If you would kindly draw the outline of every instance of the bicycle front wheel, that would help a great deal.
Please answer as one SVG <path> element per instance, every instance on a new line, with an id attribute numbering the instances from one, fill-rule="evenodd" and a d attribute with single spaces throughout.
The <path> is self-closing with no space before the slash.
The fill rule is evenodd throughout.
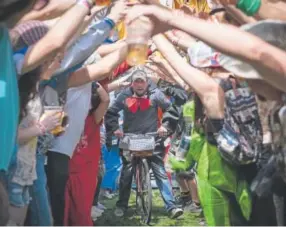
<path id="1" fill-rule="evenodd" d="M 137 187 L 136 194 L 137 206 L 140 213 L 142 222 L 146 224 L 149 224 L 151 220 L 152 204 L 152 189 L 150 176 L 149 171 L 149 166 L 146 159 L 141 159 L 143 160 L 140 160 L 136 167 L 136 181 Z"/>

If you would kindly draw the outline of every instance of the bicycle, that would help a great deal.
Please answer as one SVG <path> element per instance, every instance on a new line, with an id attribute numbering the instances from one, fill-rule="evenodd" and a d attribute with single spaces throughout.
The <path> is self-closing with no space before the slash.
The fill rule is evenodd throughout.
<path id="1" fill-rule="evenodd" d="M 132 159 L 134 171 L 134 176 L 136 184 L 136 207 L 139 211 L 141 216 L 141 221 L 146 224 L 148 224 L 151 222 L 152 202 L 152 191 L 151 180 L 149 172 L 150 168 L 146 158 L 152 156 L 155 148 L 155 139 L 154 137 L 158 135 L 157 131 L 152 133 L 140 134 L 125 133 L 124 136 L 125 150 L 131 151 L 130 152 Z"/>

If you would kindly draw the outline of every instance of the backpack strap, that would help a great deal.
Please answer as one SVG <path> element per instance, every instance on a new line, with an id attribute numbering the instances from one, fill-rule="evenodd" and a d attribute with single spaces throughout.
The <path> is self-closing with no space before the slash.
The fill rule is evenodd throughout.
<path id="1" fill-rule="evenodd" d="M 200 99 L 197 94 L 194 94 L 195 111 L 194 122 L 194 127 L 197 129 L 202 129 L 203 127 L 203 123 L 205 119 L 205 116 L 202 103 Z"/>

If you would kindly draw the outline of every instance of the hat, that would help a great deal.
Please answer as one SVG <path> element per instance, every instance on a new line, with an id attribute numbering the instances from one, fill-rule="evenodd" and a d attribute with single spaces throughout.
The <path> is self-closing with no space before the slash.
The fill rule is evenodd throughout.
<path id="1" fill-rule="evenodd" d="M 275 20 L 267 20 L 261 21 L 256 23 L 248 24 L 240 28 L 258 37 L 272 45 L 273 45 L 281 49 L 286 50 L 286 23 L 281 21 Z M 242 77 L 246 79 L 261 79 L 261 77 L 254 67 L 249 64 L 228 56 L 221 54 L 217 57 L 219 62 L 222 67 L 236 75 Z"/>
<path id="2" fill-rule="evenodd" d="M 147 81 L 147 73 L 145 69 L 141 67 L 137 67 L 139 68 L 135 68 L 131 75 L 132 81 L 134 81 L 138 79 L 143 79 L 141 80 Z"/>
<path id="3" fill-rule="evenodd" d="M 13 33 L 17 34 L 18 38 L 14 44 L 14 46 L 18 49 L 24 48 L 26 46 L 30 46 L 34 44 L 38 41 L 49 31 L 49 27 L 44 23 L 40 21 L 30 21 L 20 24 L 13 29 L 12 28 L 12 33 Z"/>
<path id="4" fill-rule="evenodd" d="M 203 42 L 199 41 L 190 48 L 188 49 L 188 53 L 190 60 L 190 62 L 194 67 L 201 68 L 216 67 L 220 67 L 220 65 L 218 61 L 217 60 L 219 53 L 214 50 L 214 49 L 207 45 Z"/>

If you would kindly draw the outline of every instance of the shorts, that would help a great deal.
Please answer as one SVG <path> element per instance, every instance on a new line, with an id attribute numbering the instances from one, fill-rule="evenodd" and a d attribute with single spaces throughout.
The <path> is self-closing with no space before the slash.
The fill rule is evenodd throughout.
<path id="1" fill-rule="evenodd" d="M 190 170 L 181 172 L 179 172 L 177 173 L 177 177 L 182 178 L 186 180 L 191 180 L 195 179 L 195 173 L 193 169 Z"/>
<path id="2" fill-rule="evenodd" d="M 14 173 L 17 166 L 15 163 L 11 163 L 10 166 L 8 173 L 6 176 L 6 183 L 9 199 L 9 203 L 14 206 L 17 207 L 24 207 L 28 205 L 30 201 L 29 187 L 31 186 L 27 185 L 24 185 L 24 186 L 17 183 L 12 182 L 12 178 Z"/>
<path id="3" fill-rule="evenodd" d="M 18 207 L 24 207 L 28 205 L 31 199 L 30 200 L 29 187 L 31 186 L 23 186 L 16 183 L 9 182 L 8 185 L 8 189 L 9 201 L 11 205 Z"/>

